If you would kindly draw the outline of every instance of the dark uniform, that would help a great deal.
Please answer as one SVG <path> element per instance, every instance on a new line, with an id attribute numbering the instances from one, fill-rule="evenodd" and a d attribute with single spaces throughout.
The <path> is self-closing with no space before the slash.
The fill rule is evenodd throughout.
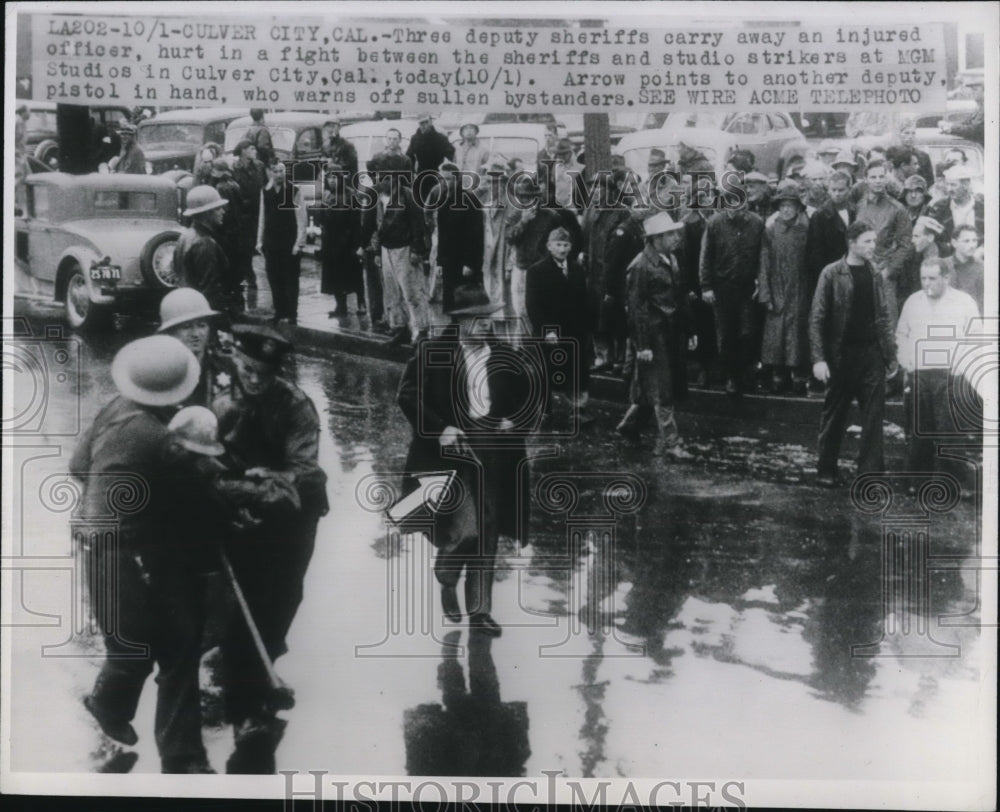
<path id="1" fill-rule="evenodd" d="M 312 400 L 293 384 L 277 376 L 266 390 L 252 398 L 237 392 L 216 402 L 214 409 L 219 417 L 220 436 L 231 459 L 233 471 L 240 475 L 251 469 L 265 469 L 262 475 L 251 478 L 247 487 L 256 488 L 258 508 L 253 512 L 261 524 L 249 530 L 227 552 L 271 661 L 288 651 L 285 639 L 303 596 L 303 580 L 314 549 L 318 521 L 329 509 L 325 488 L 326 475 L 318 464 L 319 418 Z M 244 619 L 236 617 L 223 644 L 227 717 L 237 732 L 238 752 L 242 727 L 246 721 L 273 721 L 273 709 L 269 707 L 270 686 Z M 288 344 L 280 335 L 265 327 L 234 325 L 237 350 L 275 364 Z M 229 772 L 261 771 L 230 760 Z"/>
<path id="2" fill-rule="evenodd" d="M 225 312 L 229 310 L 231 302 L 226 292 L 226 282 L 229 272 L 229 262 L 217 238 L 217 234 L 205 222 L 195 221 L 192 226 L 183 232 L 177 242 L 173 257 L 174 272 L 182 285 L 193 288 L 201 292 L 209 302 L 211 308 Z"/>

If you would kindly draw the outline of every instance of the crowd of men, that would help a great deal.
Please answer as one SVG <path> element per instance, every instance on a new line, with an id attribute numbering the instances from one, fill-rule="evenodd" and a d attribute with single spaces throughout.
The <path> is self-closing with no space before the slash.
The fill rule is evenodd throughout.
<path id="1" fill-rule="evenodd" d="M 838 374 L 815 374 L 819 361 L 831 365 L 814 337 L 823 269 L 846 258 L 851 226 L 865 223 L 876 237 L 868 264 L 879 278 L 878 318 L 884 301 L 887 335 L 892 334 L 908 297 L 922 290 L 923 265 L 937 263 L 953 289 L 970 294 L 982 315 L 984 207 L 962 148 L 955 148 L 936 164 L 914 144 L 913 122 L 899 120 L 891 145 L 850 150 L 826 141 L 814 152 L 785 155 L 776 178 L 757 171 L 752 151 L 735 151 L 720 178 L 698 151 L 684 148 L 675 163 L 653 148 L 643 177 L 613 159 L 613 169 L 587 179 L 572 143 L 550 126 L 534 172 L 482 148 L 474 122 L 462 126 L 457 147 L 423 114 L 404 153 L 399 129 L 388 129 L 384 148 L 365 165 L 374 187 L 365 190 L 356 183 L 357 155 L 332 117 L 325 127 L 323 193 L 308 206 L 270 149 L 263 112 L 254 110 L 255 126 L 235 150 L 238 162 L 206 158 L 205 184 L 190 190 L 185 215 L 193 219 L 174 256 L 179 279 L 203 292 L 213 307 L 237 316 L 242 308 L 242 285 L 251 283 L 253 250 L 262 251 L 277 323 L 296 323 L 301 256 L 310 212 L 321 228 L 322 290 L 336 297 L 332 317 L 346 316 L 350 299 L 393 344 L 415 344 L 429 335 L 438 301 L 446 313 L 461 286 L 479 286 L 517 322 L 513 332 L 542 341 L 570 339 L 576 344 L 575 408 L 585 409 L 590 373 L 603 370 L 630 379 L 630 407 L 617 430 L 632 438 L 655 413 L 664 447 L 681 456 L 672 409 L 688 383 L 722 386 L 733 397 L 760 390 L 802 397 L 825 388 L 827 400 L 835 396 Z M 889 394 L 903 392 L 909 380 L 886 347 Z M 881 406 L 863 422 L 880 422 Z"/>
<path id="2" fill-rule="evenodd" d="M 961 433 L 953 403 L 976 400 L 955 353 L 945 365 L 923 342 L 945 326 L 960 340 L 983 312 L 983 205 L 960 153 L 936 166 L 912 144 L 912 127 L 901 126 L 898 145 L 860 155 L 820 147 L 815 156 L 786 161 L 779 179 L 755 171 L 753 153 L 737 152 L 720 178 L 696 155 L 679 167 L 654 148 L 644 179 L 619 165 L 587 184 L 571 144 L 553 130 L 534 175 L 478 146 L 476 125 L 465 125 L 457 150 L 424 116 L 405 153 L 397 130 L 368 164 L 375 186 L 368 206 L 350 180 L 358 158 L 333 119 L 325 129 L 329 159 L 316 208 L 322 228 L 322 289 L 337 298 L 333 316 L 345 315 L 349 295 L 368 306 L 374 326 L 417 349 L 402 378 L 397 402 L 415 430 L 406 467 L 410 474 L 452 467 L 472 501 L 438 521 L 436 570 L 446 619 L 462 620 L 456 585 L 465 574 L 465 611 L 473 629 L 493 638 L 502 632 L 490 613 L 494 561 L 501 532 L 526 542 L 528 526 L 525 436 L 551 424 L 559 399 L 586 417 L 591 372 L 615 371 L 629 380 L 629 401 L 617 431 L 632 440 L 651 422 L 664 460 L 688 459 L 674 409 L 692 373 L 701 385 L 718 383 L 733 397 L 761 388 L 803 396 L 811 389 L 825 389 L 819 439 L 818 484 L 840 486 L 838 462 L 849 408 L 857 400 L 861 414 L 859 473 L 884 471 L 883 418 L 887 388 L 897 385 L 907 396 L 910 472 L 932 474 L 940 465 L 933 438 Z M 108 737 L 130 746 L 138 739 L 131 723 L 153 661 L 159 666 L 156 737 L 164 772 L 210 772 L 201 737 L 198 670 L 210 625 L 220 629 L 217 674 L 236 741 L 227 772 L 271 772 L 284 723 L 276 714 L 295 700 L 272 670 L 299 604 L 319 518 L 326 512 L 325 475 L 318 465 L 319 420 L 310 398 L 278 373 L 291 344 L 280 331 L 240 320 L 255 250 L 263 253 L 277 324 L 295 323 L 307 207 L 270 146 L 263 114 L 255 111 L 255 129 L 236 147 L 236 164 L 206 154 L 182 214 L 191 221 L 173 256 L 181 286 L 162 299 L 160 334 L 125 345 L 111 367 L 119 395 L 100 412 L 74 454 L 70 470 L 84 482 L 85 512 L 99 517 L 120 472 L 137 473 L 151 490 L 148 508 L 123 519 L 115 545 L 84 534 L 92 592 L 108 655 L 85 705 Z M 560 399 L 546 386 L 538 410 L 525 410 L 533 384 L 509 359 L 533 354 L 549 370 L 572 359 Z M 420 365 L 426 340 L 444 341 L 453 369 Z M 221 581 L 232 599 L 209 609 L 205 585 Z M 431 305 L 439 298 L 452 324 L 442 339 Z M 101 578 L 118 573 L 113 603 L 103 602 Z M 133 642 L 148 645 L 151 657 L 123 657 Z M 468 177 L 484 181 L 470 192 Z"/>

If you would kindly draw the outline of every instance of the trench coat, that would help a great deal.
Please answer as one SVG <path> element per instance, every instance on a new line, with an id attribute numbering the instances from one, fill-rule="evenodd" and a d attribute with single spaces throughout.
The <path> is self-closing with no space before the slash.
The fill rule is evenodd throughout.
<path id="1" fill-rule="evenodd" d="M 793 222 L 787 223 L 777 216 L 770 218 L 765 228 L 761 249 L 760 271 L 758 281 L 758 302 L 769 307 L 765 320 L 761 356 L 763 364 L 792 367 L 808 365 L 808 323 L 812 292 L 809 288 L 805 260 L 805 252 L 808 233 L 808 218 L 801 212 Z"/>

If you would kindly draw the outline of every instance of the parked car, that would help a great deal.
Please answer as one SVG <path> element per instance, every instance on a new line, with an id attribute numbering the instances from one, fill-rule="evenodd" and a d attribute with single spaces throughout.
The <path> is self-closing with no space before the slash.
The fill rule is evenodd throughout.
<path id="1" fill-rule="evenodd" d="M 178 169 L 193 171 L 196 157 L 202 145 L 208 142 L 223 144 L 227 125 L 232 121 L 248 114 L 247 108 L 199 108 L 167 111 L 140 123 L 136 137 L 139 146 L 145 154 L 148 173 L 160 174 L 169 170 Z"/>
<path id="2" fill-rule="evenodd" d="M 670 136 L 670 144 L 682 143 L 708 156 L 708 150 L 712 151 L 720 171 L 724 166 L 730 154 L 739 149 L 747 150 L 755 155 L 755 169 L 766 174 L 780 175 L 780 170 L 788 156 L 793 153 L 805 154 L 808 149 L 807 141 L 788 113 L 778 111 L 717 113 L 713 112 L 677 112 L 669 114 L 660 131 Z"/>
<path id="3" fill-rule="evenodd" d="M 847 113 L 826 112 L 797 113 L 793 112 L 788 114 L 797 128 L 804 134 L 824 138 L 843 132 L 849 116 Z"/>
<path id="4" fill-rule="evenodd" d="M 53 169 L 58 169 L 59 143 L 56 116 L 56 104 L 52 102 L 26 102 L 30 115 L 26 122 L 25 141 L 26 153 Z M 94 125 L 110 125 L 115 128 L 122 122 L 129 119 L 130 111 L 127 107 L 115 106 L 91 106 L 89 110 L 91 119 Z"/>
<path id="5" fill-rule="evenodd" d="M 73 175 L 59 172 L 32 174 L 27 177 L 26 211 L 15 220 L 15 294 L 62 303 L 70 327 L 80 330 L 95 328 L 107 320 L 115 311 L 155 306 L 164 293 L 177 284 L 173 271 L 173 252 L 182 228 L 177 219 L 177 186 L 168 179 L 156 176 L 103 174 Z"/>
<path id="6" fill-rule="evenodd" d="M 516 158 L 523 160 L 525 170 L 529 172 L 537 171 L 537 155 L 545 146 L 546 125 L 537 123 L 497 123 L 480 125 L 479 142 L 489 154 L 498 154 L 508 160 Z M 461 140 L 459 133 L 455 133 L 450 139 L 456 146 Z"/>
<path id="7" fill-rule="evenodd" d="M 320 177 L 319 170 L 324 162 L 322 135 L 322 126 L 331 117 L 327 114 L 303 112 L 266 113 L 264 120 L 270 134 L 276 157 L 284 163 L 288 171 L 288 178 L 294 182 L 311 182 Z M 250 116 L 234 119 L 225 130 L 224 151 L 231 154 L 239 142 L 243 140 L 252 123 Z"/>

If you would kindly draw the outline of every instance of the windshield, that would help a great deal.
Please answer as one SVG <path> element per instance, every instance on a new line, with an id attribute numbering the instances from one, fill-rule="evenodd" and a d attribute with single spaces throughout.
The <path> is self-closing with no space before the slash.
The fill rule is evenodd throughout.
<path id="1" fill-rule="evenodd" d="M 669 114 L 661 129 L 669 131 L 677 131 L 691 128 L 724 129 L 728 116 L 720 112 L 677 112 Z"/>
<path id="2" fill-rule="evenodd" d="M 203 125 L 190 123 L 151 123 L 138 128 L 137 139 L 140 146 L 149 149 L 165 149 L 191 147 L 200 147 L 204 142 L 204 130 Z"/>
<path id="3" fill-rule="evenodd" d="M 488 139 L 487 145 L 490 153 L 497 153 L 508 160 L 519 158 L 527 165 L 534 166 L 537 160 L 537 156 L 541 146 L 535 139 L 516 137 L 505 137 L 498 136 Z"/>
<path id="4" fill-rule="evenodd" d="M 113 211 L 154 212 L 158 210 L 157 194 L 150 192 L 130 192 L 109 190 L 95 191 L 93 201 L 95 210 L 100 212 Z"/>
<path id="5" fill-rule="evenodd" d="M 30 110 L 30 115 L 26 123 L 26 131 L 57 131 L 56 116 L 55 111 L 34 110 Z"/>

